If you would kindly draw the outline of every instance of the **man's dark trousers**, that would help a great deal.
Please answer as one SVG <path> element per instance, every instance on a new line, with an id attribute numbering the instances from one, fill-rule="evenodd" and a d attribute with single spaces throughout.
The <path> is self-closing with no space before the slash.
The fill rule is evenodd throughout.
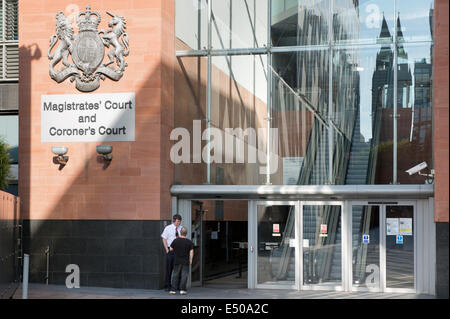
<path id="1" fill-rule="evenodd" d="M 166 289 L 170 289 L 171 287 L 171 281 L 172 273 L 174 266 L 174 253 L 173 251 L 169 251 L 166 256 L 166 266 L 165 283 L 165 287 Z"/>
<path id="2" fill-rule="evenodd" d="M 189 265 L 177 264 L 175 265 L 174 266 L 173 273 L 172 286 L 172 290 L 177 290 L 179 286 L 180 290 L 186 291 L 189 272 Z M 181 275 L 181 282 L 180 279 L 180 273 Z"/>

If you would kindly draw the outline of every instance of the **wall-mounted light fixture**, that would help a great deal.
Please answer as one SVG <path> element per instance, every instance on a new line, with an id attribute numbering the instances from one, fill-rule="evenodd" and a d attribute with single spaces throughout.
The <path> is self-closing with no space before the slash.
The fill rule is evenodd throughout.
<path id="1" fill-rule="evenodd" d="M 112 159 L 112 155 L 109 154 L 112 152 L 112 146 L 110 145 L 97 145 L 96 149 L 98 154 L 102 155 L 98 157 L 97 160 L 99 162 L 103 161 L 104 164 L 103 169 L 106 169 L 110 164 Z"/>
<path id="2" fill-rule="evenodd" d="M 101 155 L 100 158 L 103 159 L 104 164 L 105 164 L 104 168 L 106 168 L 110 163 L 112 159 L 112 155 L 109 154 L 112 152 L 112 146 L 110 145 L 99 145 L 96 147 L 97 153 Z"/>
<path id="3" fill-rule="evenodd" d="M 52 146 L 52 152 L 56 155 L 58 155 L 53 158 L 53 162 L 60 165 L 60 169 L 66 165 L 69 159 L 69 157 L 67 156 L 63 156 L 67 153 L 68 149 L 67 147 L 63 146 Z"/>

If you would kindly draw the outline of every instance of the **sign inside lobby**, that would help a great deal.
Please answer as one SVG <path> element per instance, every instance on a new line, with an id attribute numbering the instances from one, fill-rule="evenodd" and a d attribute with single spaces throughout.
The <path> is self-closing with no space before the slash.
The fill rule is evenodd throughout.
<path id="1" fill-rule="evenodd" d="M 41 95 L 41 142 L 89 142 L 112 141 L 135 141 L 135 93 L 108 93 L 106 94 L 94 94 L 84 95 L 80 94 L 60 95 Z"/>

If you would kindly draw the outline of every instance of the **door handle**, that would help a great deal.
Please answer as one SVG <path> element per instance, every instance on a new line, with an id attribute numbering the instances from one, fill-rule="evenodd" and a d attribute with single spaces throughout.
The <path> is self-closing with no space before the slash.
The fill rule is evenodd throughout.
<path id="1" fill-rule="evenodd" d="M 250 246 L 250 250 L 253 254 L 254 248 L 253 250 L 253 246 Z"/>

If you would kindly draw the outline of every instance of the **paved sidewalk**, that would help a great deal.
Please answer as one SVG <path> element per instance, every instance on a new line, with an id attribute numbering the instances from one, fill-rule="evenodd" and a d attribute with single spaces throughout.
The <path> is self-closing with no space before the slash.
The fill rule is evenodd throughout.
<path id="1" fill-rule="evenodd" d="M 30 284 L 28 290 L 28 298 L 31 299 L 231 299 L 333 299 L 435 299 L 435 296 L 414 294 L 384 293 L 358 292 L 349 293 L 347 292 L 323 291 L 297 291 L 291 290 L 247 289 L 204 287 L 195 287 L 189 290 L 187 296 L 182 296 L 178 294 L 174 296 L 170 295 L 164 290 L 123 289 L 109 288 L 85 287 L 75 288 L 69 289 L 64 286 L 58 285 Z M 21 286 L 14 295 L 14 299 L 22 299 Z"/>

